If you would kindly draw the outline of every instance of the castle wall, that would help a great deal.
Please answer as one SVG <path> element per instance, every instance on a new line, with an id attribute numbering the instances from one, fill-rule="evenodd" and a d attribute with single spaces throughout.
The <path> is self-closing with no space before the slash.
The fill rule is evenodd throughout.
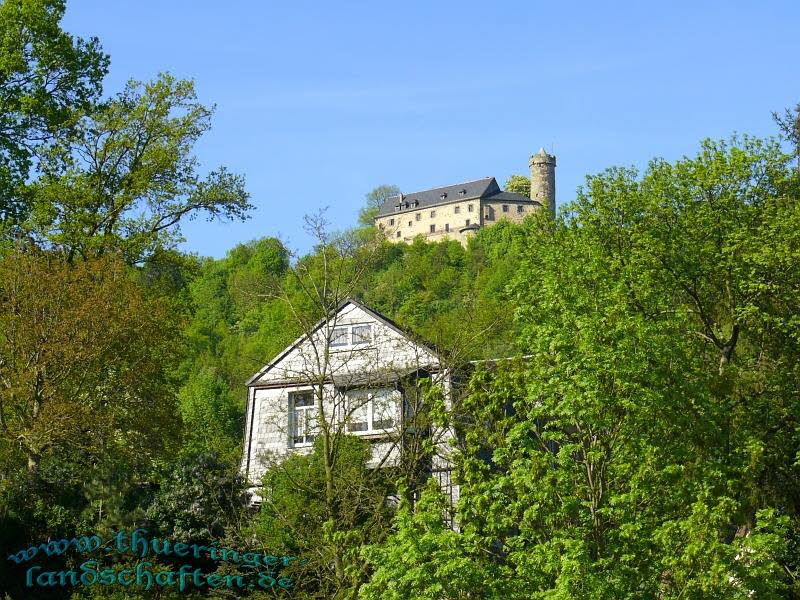
<path id="1" fill-rule="evenodd" d="M 508 220 L 515 223 L 521 223 L 527 215 L 532 213 L 536 208 L 534 205 L 500 201 L 494 202 L 483 201 L 483 212 L 484 226 L 489 226 L 503 220 Z"/>
<path id="2" fill-rule="evenodd" d="M 389 240 L 395 242 L 410 243 L 418 234 L 430 241 L 439 241 L 447 239 L 463 242 L 467 238 L 458 231 L 468 224 L 481 224 L 480 198 L 470 199 L 464 199 L 421 209 L 403 211 L 377 218 L 376 225 L 385 231 Z M 432 225 L 435 231 L 430 231 Z"/>

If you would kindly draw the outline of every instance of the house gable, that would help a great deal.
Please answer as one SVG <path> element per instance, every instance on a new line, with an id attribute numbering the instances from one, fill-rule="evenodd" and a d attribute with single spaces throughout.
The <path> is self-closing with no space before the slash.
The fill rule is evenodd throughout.
<path id="1" fill-rule="evenodd" d="M 330 318 L 319 321 L 309 333 L 301 336 L 246 382 L 248 387 L 279 386 L 310 380 L 317 381 L 321 375 L 332 381 L 340 380 L 344 385 L 349 377 L 364 379 L 366 373 L 393 375 L 418 368 L 433 369 L 438 368 L 439 360 L 434 349 L 413 339 L 389 318 L 353 299 L 349 298 L 341 303 Z M 335 334 L 347 338 L 343 344 L 331 345 Z M 367 341 L 363 337 L 366 332 L 369 336 Z M 362 326 L 369 328 L 354 331 Z M 356 334 L 363 335 L 356 341 Z"/>

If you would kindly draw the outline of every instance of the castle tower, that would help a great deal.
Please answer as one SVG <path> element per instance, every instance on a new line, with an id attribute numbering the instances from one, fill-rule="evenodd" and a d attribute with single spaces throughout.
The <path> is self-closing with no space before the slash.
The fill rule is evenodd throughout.
<path id="1" fill-rule="evenodd" d="M 554 215 L 555 213 L 555 177 L 556 157 L 547 154 L 542 147 L 539 152 L 531 157 L 529 162 L 531 177 L 530 198 L 539 202 Z"/>

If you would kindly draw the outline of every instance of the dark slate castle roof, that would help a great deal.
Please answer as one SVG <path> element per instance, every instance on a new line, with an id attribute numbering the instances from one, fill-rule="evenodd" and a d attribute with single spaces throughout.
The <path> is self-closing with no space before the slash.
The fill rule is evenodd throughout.
<path id="1" fill-rule="evenodd" d="M 381 207 L 377 217 L 413 210 L 465 200 L 476 199 L 503 201 L 522 203 L 539 204 L 522 194 L 502 191 L 493 176 L 482 179 L 408 194 L 390 197 Z"/>

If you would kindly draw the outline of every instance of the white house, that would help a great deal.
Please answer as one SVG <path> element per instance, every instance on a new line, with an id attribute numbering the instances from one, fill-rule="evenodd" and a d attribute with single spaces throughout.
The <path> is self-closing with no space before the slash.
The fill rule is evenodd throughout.
<path id="1" fill-rule="evenodd" d="M 293 453 L 309 453 L 320 431 L 323 419 L 329 430 L 337 434 L 351 434 L 369 440 L 372 450 L 371 466 L 375 468 L 396 464 L 402 449 L 401 434 L 414 408 L 407 389 L 421 377 L 430 378 L 433 384 L 442 386 L 446 399 L 450 392 L 450 377 L 434 349 L 413 339 L 388 318 L 355 300 L 347 299 L 339 305 L 330 318 L 320 321 L 248 380 L 246 426 L 241 470 L 247 480 L 254 504 L 259 502 L 258 489 L 267 464 Z M 429 469 L 454 502 L 457 491 L 451 483 L 451 465 L 448 459 L 450 431 L 433 432 L 438 451 Z"/>

